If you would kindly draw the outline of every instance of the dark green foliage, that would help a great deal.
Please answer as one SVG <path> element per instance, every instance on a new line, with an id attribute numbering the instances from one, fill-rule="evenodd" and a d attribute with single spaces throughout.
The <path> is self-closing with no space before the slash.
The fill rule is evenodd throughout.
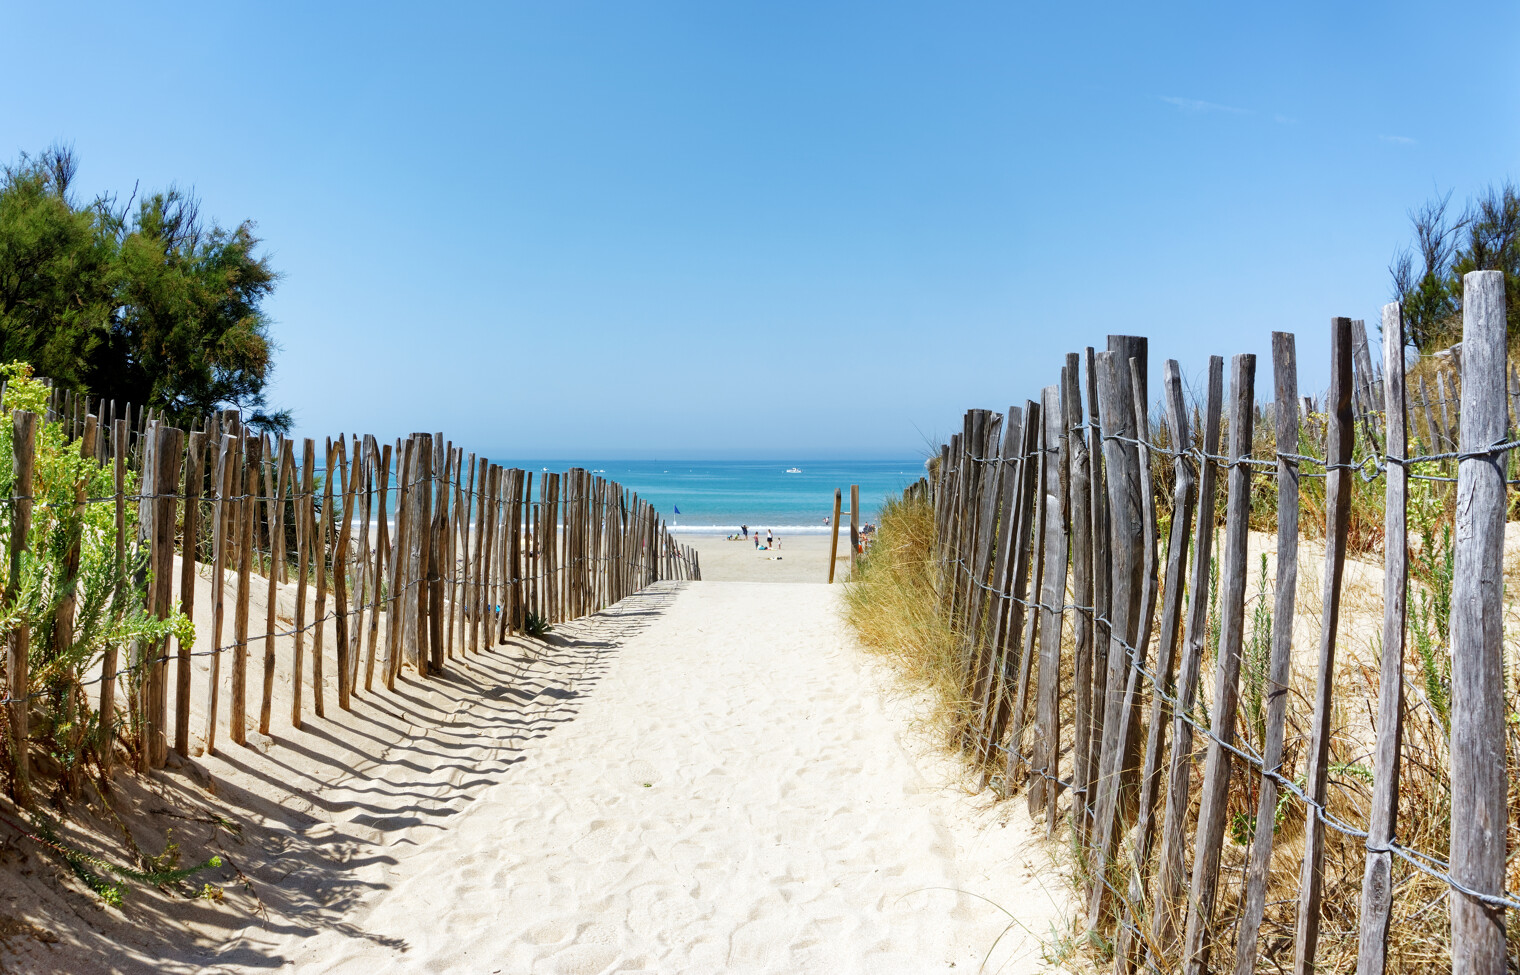
<path id="1" fill-rule="evenodd" d="M 272 371 L 272 347 L 262 303 L 272 292 L 278 277 L 265 259 L 254 254 L 259 242 L 249 221 L 230 229 L 202 223 L 195 198 L 174 188 L 119 205 L 109 196 L 82 203 L 70 191 L 77 165 L 70 150 L 56 147 L 35 158 L 27 155 L 0 171 L 0 361 L 23 360 L 59 384 L 95 395 L 163 410 L 172 422 L 193 422 L 216 408 L 237 407 L 254 426 L 284 431 L 289 426 L 289 413 L 269 411 L 263 393 Z"/>
<path id="2" fill-rule="evenodd" d="M 536 638 L 542 638 L 553 630 L 546 617 L 528 610 L 524 618 L 523 629 L 525 633 Z"/>
<path id="3" fill-rule="evenodd" d="M 1398 253 L 1390 267 L 1396 299 L 1402 304 L 1408 341 L 1422 351 L 1440 348 L 1460 339 L 1462 275 L 1475 270 L 1500 270 L 1504 274 L 1510 336 L 1520 335 L 1520 193 L 1508 182 L 1490 187 L 1458 217 L 1448 216 L 1450 195 L 1430 201 L 1410 214 L 1415 237 L 1414 246 Z"/>

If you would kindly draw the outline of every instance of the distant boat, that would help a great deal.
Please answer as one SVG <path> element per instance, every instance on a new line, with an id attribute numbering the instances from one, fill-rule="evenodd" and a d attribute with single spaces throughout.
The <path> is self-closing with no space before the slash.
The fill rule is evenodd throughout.
<path id="1" fill-rule="evenodd" d="M 803 472 L 800 468 L 792 467 L 793 468 L 788 468 L 785 472 L 789 474 L 799 474 Z"/>

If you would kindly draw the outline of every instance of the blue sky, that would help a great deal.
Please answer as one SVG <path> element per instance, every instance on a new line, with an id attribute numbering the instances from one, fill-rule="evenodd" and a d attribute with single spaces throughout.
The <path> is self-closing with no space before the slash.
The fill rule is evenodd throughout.
<path id="1" fill-rule="evenodd" d="M 1260 390 L 1270 388 L 1269 331 L 1297 331 L 1303 388 L 1325 383 L 1329 317 L 1374 319 L 1389 295 L 1387 261 L 1407 237 L 1407 210 L 1440 191 L 1460 199 L 1519 171 L 1520 6 L 1470 3 L 1456 17 L 1428 4 L 1135 5 L 822 3 L 553 3 L 528 4 L 0 4 L 0 154 L 73 143 L 85 192 L 192 185 L 217 221 L 255 220 L 283 283 L 268 307 L 282 351 L 271 398 L 296 412 L 298 434 L 435 430 L 497 456 L 913 457 L 971 406 L 1001 409 L 1055 380 L 1063 355 L 1118 331 L 1151 336 L 1153 386 L 1167 356 L 1198 377 L 1208 353 L 1258 352 Z"/>

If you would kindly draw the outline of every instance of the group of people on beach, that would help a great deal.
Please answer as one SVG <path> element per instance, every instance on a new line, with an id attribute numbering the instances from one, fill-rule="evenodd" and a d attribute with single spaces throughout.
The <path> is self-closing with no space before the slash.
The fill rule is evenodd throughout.
<path id="1" fill-rule="evenodd" d="M 740 533 L 727 536 L 729 541 L 748 541 L 752 538 L 757 551 L 776 549 L 780 547 L 780 539 L 774 535 L 773 530 L 766 528 L 763 546 L 759 528 L 755 529 L 752 536 L 749 525 L 740 525 Z"/>

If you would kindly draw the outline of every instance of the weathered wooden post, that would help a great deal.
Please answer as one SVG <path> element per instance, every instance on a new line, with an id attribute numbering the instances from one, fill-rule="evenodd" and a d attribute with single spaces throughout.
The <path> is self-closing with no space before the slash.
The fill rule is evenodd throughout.
<path id="1" fill-rule="evenodd" d="M 1383 307 L 1384 362 L 1387 464 L 1385 493 L 1384 596 L 1383 639 L 1371 806 L 1360 919 L 1358 975 L 1382 975 L 1385 967 L 1392 891 L 1392 854 L 1389 849 L 1396 827 L 1400 745 L 1402 740 L 1403 680 L 1408 565 L 1407 520 L 1407 431 L 1403 325 L 1400 305 L 1393 303 Z"/>
<path id="2" fill-rule="evenodd" d="M 1283 455 L 1297 452 L 1299 424 L 1295 340 L 1291 333 L 1273 332 L 1272 341 L 1274 369 L 1277 458 L 1277 543 L 1275 597 L 1272 626 L 1262 771 L 1258 778 L 1259 798 L 1255 833 L 1252 838 L 1235 964 L 1236 975 L 1250 975 L 1255 971 L 1258 936 L 1265 908 L 1265 896 L 1274 838 L 1279 788 L 1275 775 L 1281 774 L 1283 743 L 1291 666 L 1291 645 L 1297 583 L 1297 551 L 1300 505 L 1298 461 Z M 1394 430 L 1390 418 L 1389 437 Z"/>
<path id="3" fill-rule="evenodd" d="M 9 570 L 4 595 L 6 610 L 13 610 L 18 604 L 23 555 L 27 549 L 32 517 L 35 445 L 39 419 L 35 413 L 19 410 L 12 413 L 13 433 L 13 462 L 12 521 L 9 552 Z M 19 802 L 27 802 L 29 789 L 29 759 L 28 755 L 30 622 L 22 619 L 12 629 L 9 642 L 9 718 L 16 775 L 15 795 Z"/>
<path id="4" fill-rule="evenodd" d="M 837 561 L 837 550 L 839 535 L 839 522 L 842 509 L 842 489 L 836 489 L 835 494 L 833 512 L 831 520 L 831 554 L 827 581 L 831 584 L 834 580 Z"/>
<path id="5" fill-rule="evenodd" d="M 1295 975 L 1309 975 L 1313 970 L 1319 930 L 1322 891 L 1324 823 L 1320 807 L 1326 797 L 1335 656 L 1343 573 L 1347 547 L 1352 483 L 1350 465 L 1354 435 L 1351 392 L 1352 374 L 1352 344 L 1350 319 L 1336 318 L 1332 320 L 1331 383 L 1326 411 L 1328 427 L 1327 458 L 1326 546 L 1321 633 L 1314 712 L 1311 719 L 1306 794 L 1310 802 L 1305 829 L 1305 850 L 1300 882 L 1298 916 L 1295 943 Z"/>
<path id="6" fill-rule="evenodd" d="M 1505 521 L 1507 451 L 1493 450 L 1505 437 L 1504 373 L 1506 358 L 1505 286 L 1502 271 L 1469 272 L 1464 278 L 1462 401 L 1456 511 L 1455 560 L 1451 606 L 1452 675 L 1451 734 L 1451 873 L 1457 882 L 1480 895 L 1500 895 L 1506 871 L 1507 786 L 1503 648 L 1503 544 Z M 1450 894 L 1453 974 L 1462 975 L 1503 972 L 1507 966 L 1504 908 L 1453 888 Z"/>
<path id="7" fill-rule="evenodd" d="M 1233 743 L 1244 632 L 1244 605 L 1250 506 L 1250 456 L 1252 447 L 1255 355 L 1242 354 L 1232 357 L 1230 441 L 1225 543 L 1221 568 L 1220 636 L 1211 727 L 1196 839 L 1190 905 L 1184 942 L 1186 970 L 1190 975 L 1203 975 L 1207 970 L 1208 949 L 1217 936 L 1212 929 L 1212 913 L 1225 827 L 1232 758 L 1223 745 Z"/>

